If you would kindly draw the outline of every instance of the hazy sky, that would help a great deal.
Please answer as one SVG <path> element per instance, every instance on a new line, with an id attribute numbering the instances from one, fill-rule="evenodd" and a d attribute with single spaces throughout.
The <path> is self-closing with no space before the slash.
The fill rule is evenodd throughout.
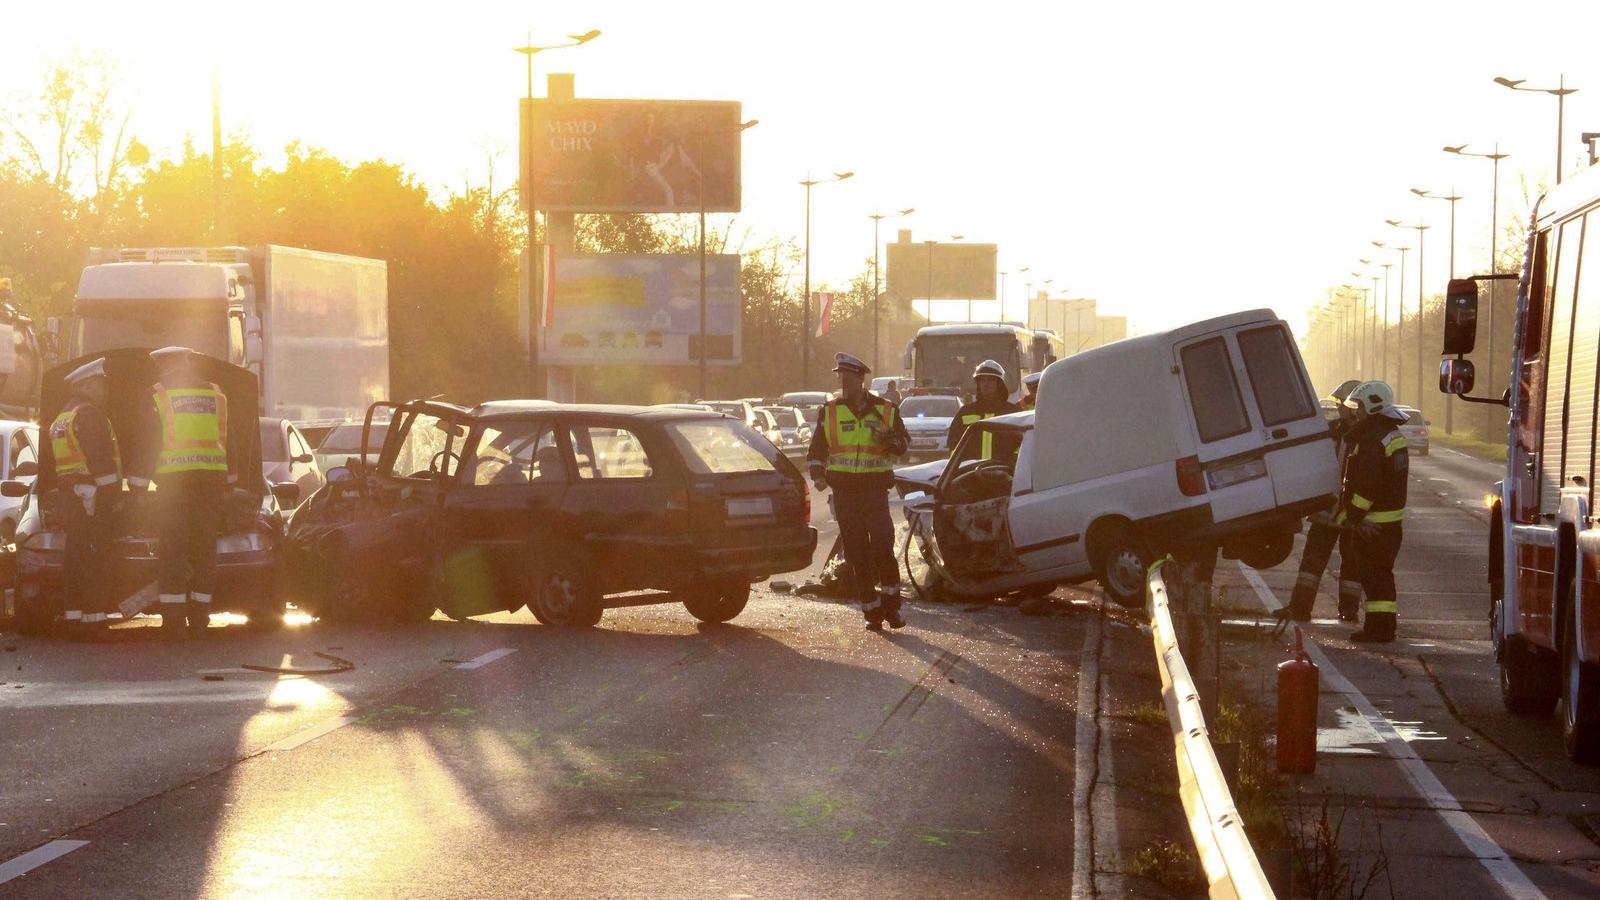
<path id="1" fill-rule="evenodd" d="M 1458 191 L 1458 271 L 1482 264 L 1488 239 L 1489 162 L 1446 156 L 1444 143 L 1503 148 L 1501 214 L 1525 211 L 1522 182 L 1550 178 L 1554 157 L 1556 100 L 1491 84 L 1497 73 L 1552 86 L 1560 73 L 1582 90 L 1567 101 L 1567 163 L 1584 158 L 1578 134 L 1600 128 L 1600 2 L 1363 2 L 1318 5 L 1276 2 L 775 2 L 746 1 L 408 4 L 346 2 L 240 4 L 75 2 L 10 6 L 0 97 L 34 90 L 43 61 L 76 48 L 113 54 L 136 97 L 135 133 L 160 154 L 209 135 L 209 63 L 222 59 L 225 127 L 272 151 L 297 138 L 347 159 L 389 158 L 438 188 L 486 179 L 486 154 L 497 152 L 501 181 L 515 172 L 516 102 L 525 89 L 524 58 L 511 51 L 532 28 L 536 43 L 599 27 L 604 35 L 589 46 L 539 56 L 536 93 L 547 71 L 576 72 L 579 96 L 739 100 L 760 125 L 746 134 L 742 224 L 761 235 L 802 233 L 804 175 L 853 168 L 855 179 L 814 191 L 813 278 L 844 280 L 872 253 L 870 212 L 912 206 L 915 238 L 962 235 L 1000 245 L 1000 267 L 1100 300 L 1103 313 L 1129 315 L 1137 331 L 1262 304 L 1294 320 L 1363 258 L 1378 260 L 1368 242 L 1401 237 L 1383 219 L 1428 220 L 1428 285 L 1442 291 L 1448 255 L 1447 204 L 1415 200 L 1408 187 Z M 1022 316 L 1023 276 L 1008 277 L 1011 318 Z"/>

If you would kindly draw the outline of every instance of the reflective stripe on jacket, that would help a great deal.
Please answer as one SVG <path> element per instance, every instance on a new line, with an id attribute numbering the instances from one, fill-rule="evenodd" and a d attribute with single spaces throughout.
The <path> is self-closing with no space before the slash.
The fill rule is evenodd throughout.
<path id="1" fill-rule="evenodd" d="M 110 470 L 93 477 L 92 468 L 106 468 L 102 466 L 91 467 L 90 457 L 78 432 L 78 417 L 80 410 L 91 407 L 85 403 L 78 403 L 60 413 L 52 422 L 49 431 L 56 475 L 58 479 L 93 483 L 98 486 L 111 486 L 121 481 L 122 464 L 115 436 L 107 425 L 105 431 L 110 443 Z"/>
<path id="2" fill-rule="evenodd" d="M 829 401 L 824 410 L 823 418 L 828 444 L 827 471 L 832 472 L 855 473 L 892 472 L 894 455 L 888 444 L 888 438 L 895 425 L 898 413 L 893 404 L 878 398 L 873 399 L 865 415 L 859 419 L 842 399 L 837 398 Z M 865 423 L 875 419 L 882 425 L 877 433 Z"/>
<path id="3" fill-rule="evenodd" d="M 1360 423 L 1350 434 L 1350 447 L 1345 461 L 1341 518 L 1352 524 L 1367 522 L 1377 524 L 1399 523 L 1403 521 L 1407 500 L 1409 457 L 1406 441 L 1392 419 L 1373 417 Z"/>
<path id="4" fill-rule="evenodd" d="M 161 426 L 161 447 L 155 473 L 159 475 L 181 472 L 207 471 L 226 472 L 228 468 L 226 441 L 227 425 L 227 399 L 215 385 L 196 387 L 169 388 L 157 383 L 154 390 L 154 399 Z"/>

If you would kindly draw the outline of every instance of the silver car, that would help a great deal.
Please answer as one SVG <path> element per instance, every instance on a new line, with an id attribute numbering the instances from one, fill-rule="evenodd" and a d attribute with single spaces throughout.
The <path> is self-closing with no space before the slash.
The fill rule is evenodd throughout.
<path id="1" fill-rule="evenodd" d="M 900 414 L 910 438 L 908 455 L 914 462 L 945 457 L 950 452 L 947 443 L 948 433 L 951 423 L 961 406 L 961 398 L 951 395 L 915 395 L 904 398 L 899 405 Z"/>
<path id="2" fill-rule="evenodd" d="M 757 413 L 763 413 L 770 417 L 779 436 L 774 442 L 780 449 L 787 450 L 808 448 L 812 436 L 810 424 L 796 407 L 780 406 L 764 406 L 757 409 Z"/>
<path id="3" fill-rule="evenodd" d="M 1406 415 L 1406 421 L 1398 426 L 1398 429 L 1406 439 L 1409 451 L 1412 455 L 1429 456 L 1429 427 L 1431 423 L 1420 410 L 1412 407 L 1398 406 L 1398 410 Z"/>
<path id="4" fill-rule="evenodd" d="M 10 490 L 0 500 L 0 544 L 12 543 L 25 501 L 25 496 L 35 480 L 38 470 L 39 427 L 31 422 L 0 420 L 0 441 L 4 442 L 5 452 L 0 455 L 0 481 L 17 483 L 17 487 Z"/>

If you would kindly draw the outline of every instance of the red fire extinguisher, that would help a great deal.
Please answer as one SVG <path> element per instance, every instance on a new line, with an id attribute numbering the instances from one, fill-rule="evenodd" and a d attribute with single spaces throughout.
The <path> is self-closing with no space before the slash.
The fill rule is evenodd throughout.
<path id="1" fill-rule="evenodd" d="M 1277 768 L 1281 773 L 1311 774 L 1315 767 L 1318 694 L 1318 667 L 1305 656 L 1302 633 L 1297 626 L 1295 657 L 1278 664 L 1277 726 Z"/>

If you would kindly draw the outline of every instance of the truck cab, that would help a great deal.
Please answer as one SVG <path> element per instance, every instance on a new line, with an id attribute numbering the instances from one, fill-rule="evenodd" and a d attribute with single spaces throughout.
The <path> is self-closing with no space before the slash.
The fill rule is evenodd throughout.
<path id="1" fill-rule="evenodd" d="M 259 378 L 259 352 L 250 354 L 252 336 L 258 349 L 261 329 L 247 253 L 243 248 L 178 248 L 95 251 L 81 276 L 67 337 L 67 358 L 79 358 L 126 347 L 182 345 L 237 366 L 254 368 Z"/>

